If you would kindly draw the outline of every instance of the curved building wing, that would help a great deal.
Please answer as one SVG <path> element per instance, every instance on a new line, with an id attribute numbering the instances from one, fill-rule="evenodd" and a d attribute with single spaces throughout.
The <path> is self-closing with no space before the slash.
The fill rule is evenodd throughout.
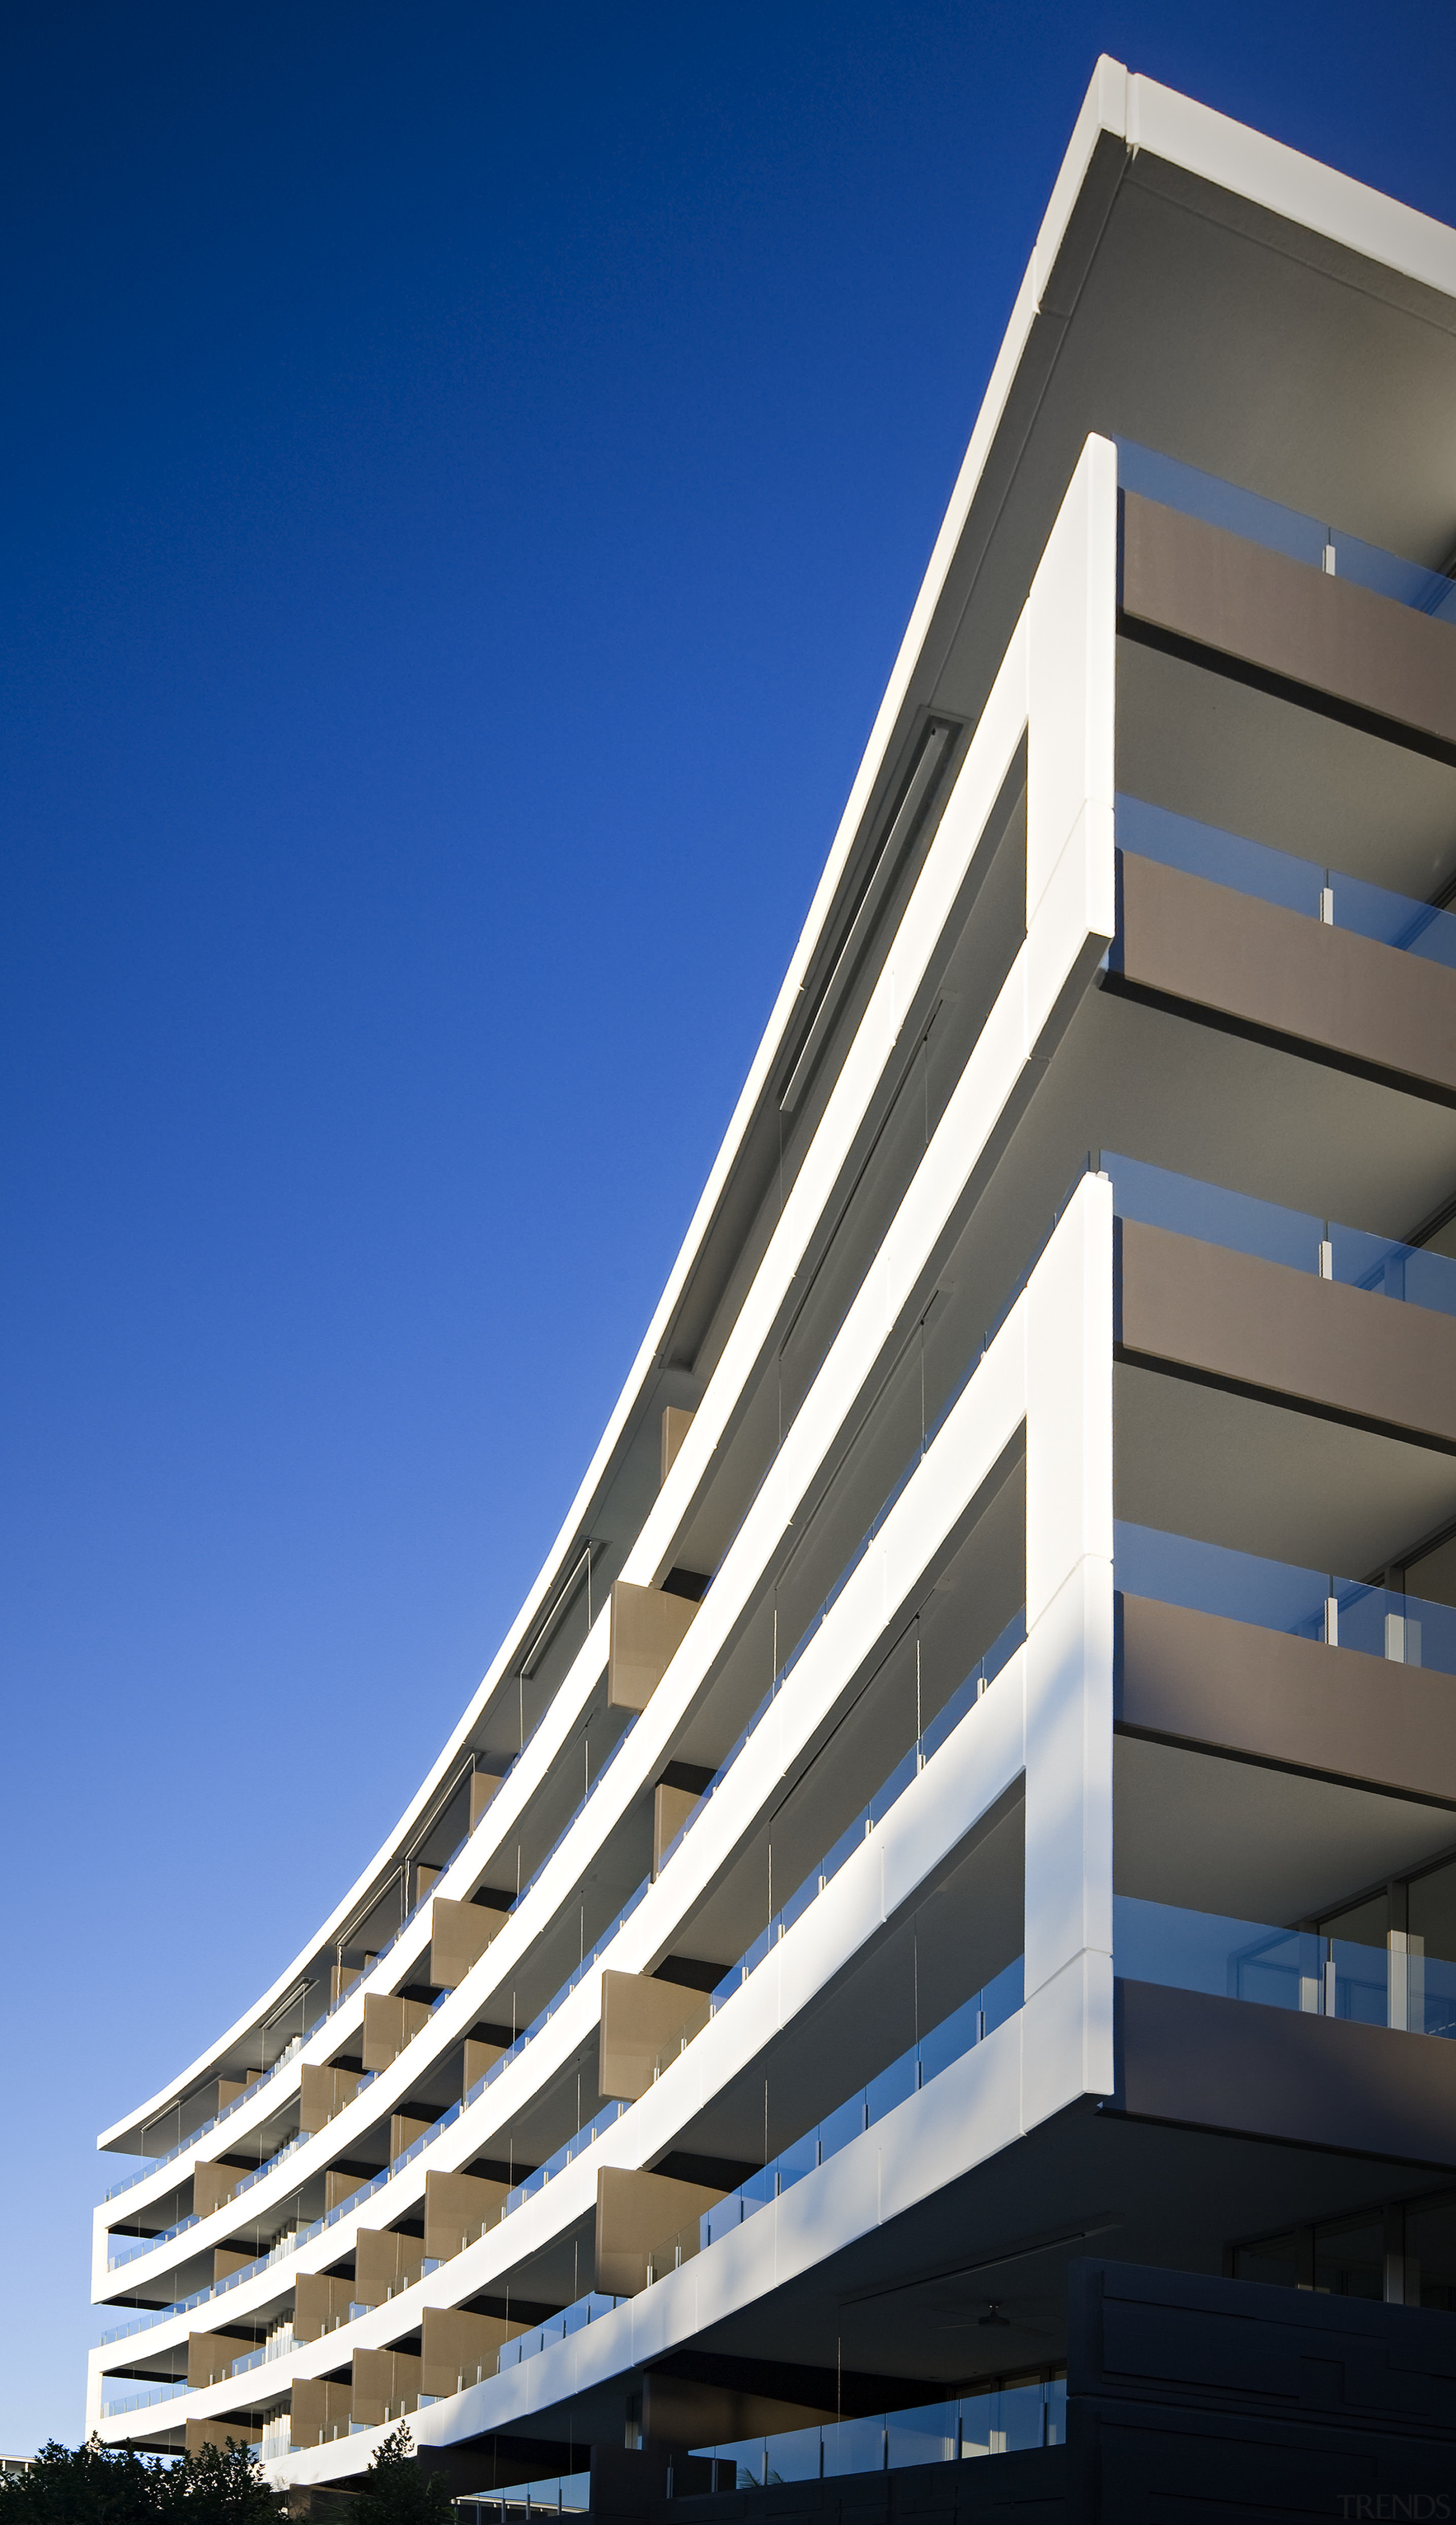
<path id="1" fill-rule="evenodd" d="M 427 1780 L 332 1914 L 218 2044 L 100 2137 L 141 2164 L 96 2210 L 88 2427 L 160 2451 L 247 2439 L 293 2496 L 348 2485 L 401 2418 L 456 2494 L 637 2515 L 664 2497 L 995 2454 L 1058 2462 L 1113 2266 L 1151 2266 L 1165 2328 L 1214 2320 L 1196 2287 L 1317 2289 L 1400 2309 L 1456 2302 L 1456 235 L 1104 60 L 1087 97 L 833 850 L 730 1128 L 623 1393 L 536 1585 Z"/>

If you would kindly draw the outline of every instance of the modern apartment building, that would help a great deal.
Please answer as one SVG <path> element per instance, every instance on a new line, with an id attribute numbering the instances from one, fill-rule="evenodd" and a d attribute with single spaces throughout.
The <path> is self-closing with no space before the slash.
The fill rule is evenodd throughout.
<path id="1" fill-rule="evenodd" d="M 1078 122 L 906 635 L 801 938 L 683 1250 L 557 1544 L 474 1699 L 387 1843 L 248 2014 L 100 2139 L 144 2163 L 96 2211 L 89 2419 L 107 2440 L 171 2450 L 245 2436 L 294 2495 L 349 2486 L 401 2416 L 456 2493 L 620 2514 L 742 2512 L 902 2496 L 971 2513 L 1141 2514 L 1129 2490 L 1196 2470 L 1216 2512 L 1327 2513 L 1355 2492 L 1444 2495 L 1456 2405 L 1456 233 L 1103 60 Z"/>

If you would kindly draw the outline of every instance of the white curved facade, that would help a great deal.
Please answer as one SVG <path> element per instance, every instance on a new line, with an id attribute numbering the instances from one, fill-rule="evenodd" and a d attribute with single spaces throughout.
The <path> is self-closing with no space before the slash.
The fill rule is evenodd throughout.
<path id="1" fill-rule="evenodd" d="M 1408 551 L 1439 539 L 1443 456 L 1410 422 L 1451 390 L 1440 363 L 1383 386 L 1335 303 L 1352 268 L 1381 272 L 1393 325 L 1432 329 L 1414 300 L 1456 304 L 1456 242 L 1447 231 L 1104 62 L 1094 78 L 840 832 L 732 1125 L 622 1397 L 528 1603 L 398 1829 L 249 2014 L 99 2142 L 154 2160 L 96 2210 L 92 2290 L 108 2331 L 91 2360 L 87 2425 L 152 2449 L 254 2437 L 279 2486 L 347 2482 L 402 2413 L 461 2491 L 583 2470 L 608 2449 L 684 2457 L 774 2428 L 1058 2371 L 1057 2277 L 1068 2255 L 1117 2229 L 1133 2257 L 1205 2265 L 1270 2221 L 1292 2156 L 1307 2223 L 1363 2197 L 1342 2156 L 1311 2142 L 1333 2208 L 1286 2132 L 1243 2151 L 1247 2203 L 1211 2183 L 1204 2232 L 1184 2197 L 1200 2176 L 1132 2155 L 1114 1975 L 1114 1799 L 1122 1808 L 1114 1481 L 1142 1503 L 1217 1452 L 1182 1398 L 1250 1380 L 1124 1364 L 1119 1173 L 1102 1149 L 1265 1199 L 1269 1152 L 1241 1163 L 1231 1118 L 1281 1097 L 1307 1152 L 1298 1205 L 1398 1235 L 1456 1170 L 1450 1104 L 1335 1049 L 1182 1021 L 1171 995 L 1127 987 L 1116 805 L 1134 743 L 1151 760 L 1146 658 L 1128 659 L 1118 436 L 1233 476 L 1313 511 L 1341 494 L 1361 535 Z M 1453 1459 L 1391 1409 L 1365 1557 L 1395 1561 L 1377 1505 L 1400 1492 L 1399 1543 L 1438 1531 Z M 1231 1548 L 1261 1438 L 1238 1424 L 1195 1534 Z M 1283 359 L 1282 410 L 1305 416 L 1302 456 L 1249 411 L 1249 375 Z M 1365 453 L 1347 461 L 1327 411 L 1332 372 L 1366 380 Z M 1401 1865 L 1425 1864 L 1442 1839 L 1406 1788 Z M 1177 1799 L 1186 1774 L 1127 1770 L 1128 1799 Z M 1303 1395 L 1277 1436 L 1296 1452 L 1326 1405 Z M 1271 1508 L 1270 1563 L 1313 1557 Z"/>

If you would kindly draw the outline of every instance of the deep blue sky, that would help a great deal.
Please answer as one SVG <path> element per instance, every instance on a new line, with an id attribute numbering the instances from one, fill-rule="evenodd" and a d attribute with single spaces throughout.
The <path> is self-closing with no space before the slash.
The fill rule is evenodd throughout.
<path id="1" fill-rule="evenodd" d="M 1456 15 L 1448 6 L 738 5 L 514 10 L 438 0 L 9 10 L 3 98 L 6 621 L 3 1323 L 5 1803 L 10 1912 L 0 2241 L 9 2268 L 0 2450 L 80 2429 L 89 2208 L 103 2187 L 93 2132 L 190 2057 L 285 1962 L 389 1826 L 473 1688 L 555 1531 L 638 1342 L 714 1152 L 834 830 L 1093 59 L 1100 48 L 1451 221 Z"/>

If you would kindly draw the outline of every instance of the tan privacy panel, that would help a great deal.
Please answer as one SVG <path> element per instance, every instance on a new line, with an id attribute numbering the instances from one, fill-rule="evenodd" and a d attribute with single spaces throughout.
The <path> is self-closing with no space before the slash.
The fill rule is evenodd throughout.
<path id="1" fill-rule="evenodd" d="M 347 2323 L 350 2305 L 357 2296 L 357 2283 L 352 2279 L 321 2273 L 299 2273 L 295 2281 L 294 2339 L 299 2342 L 314 2341 Z"/>
<path id="2" fill-rule="evenodd" d="M 306 2133 L 316 2134 L 353 2099 L 360 2086 L 360 2074 L 336 2066 L 304 2064 L 301 2071 L 300 2096 L 300 2126 Z"/>
<path id="3" fill-rule="evenodd" d="M 709 1995 L 651 1977 L 607 1969 L 603 1973 L 599 2085 L 603 2097 L 632 2102 L 646 2093 L 658 2073 L 709 2020 Z"/>
<path id="4" fill-rule="evenodd" d="M 190 2334 L 187 2345 L 187 2383 L 190 2388 L 199 2389 L 230 2379 L 235 2359 L 249 2355 L 258 2345 L 251 2340 L 229 2335 L 203 2332 Z"/>
<path id="5" fill-rule="evenodd" d="M 1123 603 L 1126 613 L 1196 643 L 1439 738 L 1456 742 L 1456 626 L 1433 620 L 1419 610 L 1130 491 L 1124 495 Z"/>
<path id="6" fill-rule="evenodd" d="M 661 1424 L 660 1478 L 664 1483 L 696 1415 L 692 1411 L 674 1407 L 668 1407 L 663 1410 Z"/>
<path id="7" fill-rule="evenodd" d="M 425 2176 L 424 2257 L 442 2261 L 452 2258 L 498 2222 L 507 2192 L 505 2183 L 456 2172 L 433 2170 Z"/>
<path id="8" fill-rule="evenodd" d="M 468 2038 L 463 2045 L 462 2096 L 467 2095 L 475 2084 L 503 2055 L 505 2046 Z"/>
<path id="9" fill-rule="evenodd" d="M 1248 1622 L 1127 1595 L 1124 1599 L 1118 1714 L 1126 1726 L 1168 1738 L 1251 1755 L 1256 1760 L 1392 1788 L 1399 1794 L 1456 1805 L 1456 1709 L 1448 1676 L 1380 1656 L 1298 1637 Z"/>
<path id="10" fill-rule="evenodd" d="M 619 1580 L 613 1583 L 610 1594 L 607 1707 L 639 1711 L 645 1708 L 699 1609 L 691 1600 Z"/>
<path id="11" fill-rule="evenodd" d="M 416 2408 L 421 2386 L 420 2375 L 422 2362 L 419 2356 L 389 2350 L 358 2350 L 353 2358 L 352 2417 L 355 2423 L 369 2427 L 396 2419 Z"/>
<path id="12" fill-rule="evenodd" d="M 324 2176 L 325 2192 L 325 2209 L 332 2209 L 354 2195 L 367 2178 L 340 2169 L 327 2169 Z"/>
<path id="13" fill-rule="evenodd" d="M 1155 1358 L 1233 1383 L 1314 1404 L 1349 1417 L 1425 1434 L 1456 1449 L 1456 1321 L 1449 1316 L 1162 1228 L 1126 1220 L 1121 1235 L 1121 1341 L 1127 1353 Z"/>
<path id="14" fill-rule="evenodd" d="M 372 2306 L 384 2303 L 392 2294 L 397 2294 L 419 2279 L 424 2253 L 424 2240 L 389 2231 L 361 2230 L 357 2235 L 355 2296 L 358 2301 Z"/>
<path id="15" fill-rule="evenodd" d="M 501 1784 L 501 1776 L 483 1772 L 477 1772 L 471 1776 L 469 1787 L 469 1828 L 472 1832 Z"/>
<path id="16" fill-rule="evenodd" d="M 233 2272 L 248 2265 L 257 2257 L 253 2252 L 229 2247 L 218 2247 L 214 2253 L 214 2286 Z"/>
<path id="17" fill-rule="evenodd" d="M 428 2119 L 397 2112 L 390 2119 L 389 2153 L 391 2164 L 401 2155 L 432 2125 Z"/>
<path id="18" fill-rule="evenodd" d="M 674 1787 L 664 1783 L 657 1783 L 654 1795 L 653 1854 L 653 1875 L 656 1875 L 665 1852 L 700 1800 L 701 1792 Z"/>
<path id="19" fill-rule="evenodd" d="M 1127 980 L 1323 1048 L 1372 1069 L 1425 1080 L 1448 1095 L 1456 1088 L 1456 976 L 1442 965 L 1341 927 L 1335 875 L 1335 926 L 1124 851 L 1122 858 L 1122 968 Z"/>
<path id="20" fill-rule="evenodd" d="M 340 1964 L 330 1967 L 330 2001 L 335 2005 L 361 1977 L 363 1967 Z"/>
<path id="21" fill-rule="evenodd" d="M 207 2216 L 230 2201 L 242 2177 L 251 2168 L 230 2166 L 218 2161 L 198 2161 L 194 2168 L 194 2212 L 200 2219 Z"/>
<path id="22" fill-rule="evenodd" d="M 364 2070 L 384 2070 L 429 2019 L 429 2005 L 391 1995 L 368 1994 L 364 2003 L 363 2057 Z"/>
<path id="23" fill-rule="evenodd" d="M 352 2394 L 350 2384 L 322 2379 L 295 2377 L 292 2392 L 290 2443 L 295 2450 L 331 2442 L 336 2438 L 349 2436 L 352 2411 Z"/>
<path id="24" fill-rule="evenodd" d="M 218 2420 L 187 2418 L 185 2425 L 185 2450 L 188 2454 L 200 2452 L 209 2446 L 223 2451 L 228 2440 L 254 2445 L 261 2444 L 262 2432 L 260 2425 L 250 2419 L 240 2417 Z"/>
<path id="25" fill-rule="evenodd" d="M 420 2392 L 438 2397 L 450 2396 L 496 2373 L 502 2345 L 527 2328 L 520 2322 L 450 2308 L 427 2307 L 423 2313 Z"/>
<path id="26" fill-rule="evenodd" d="M 219 2112 L 256 2082 L 260 2074 L 257 2070 L 248 2072 L 243 2080 L 219 2078 L 218 2082 L 218 2108 Z"/>
<path id="27" fill-rule="evenodd" d="M 457 1989 L 510 1915 L 478 1904 L 436 1898 L 432 1908 L 429 1979 L 436 1987 Z"/>
<path id="28" fill-rule="evenodd" d="M 647 2285 L 648 2262 L 654 2247 L 672 2234 L 683 2234 L 696 2252 L 698 2218 L 724 2197 L 721 2191 L 647 2172 L 602 2167 L 598 2175 L 596 2226 L 596 2288 L 613 2296 L 634 2296 Z"/>

